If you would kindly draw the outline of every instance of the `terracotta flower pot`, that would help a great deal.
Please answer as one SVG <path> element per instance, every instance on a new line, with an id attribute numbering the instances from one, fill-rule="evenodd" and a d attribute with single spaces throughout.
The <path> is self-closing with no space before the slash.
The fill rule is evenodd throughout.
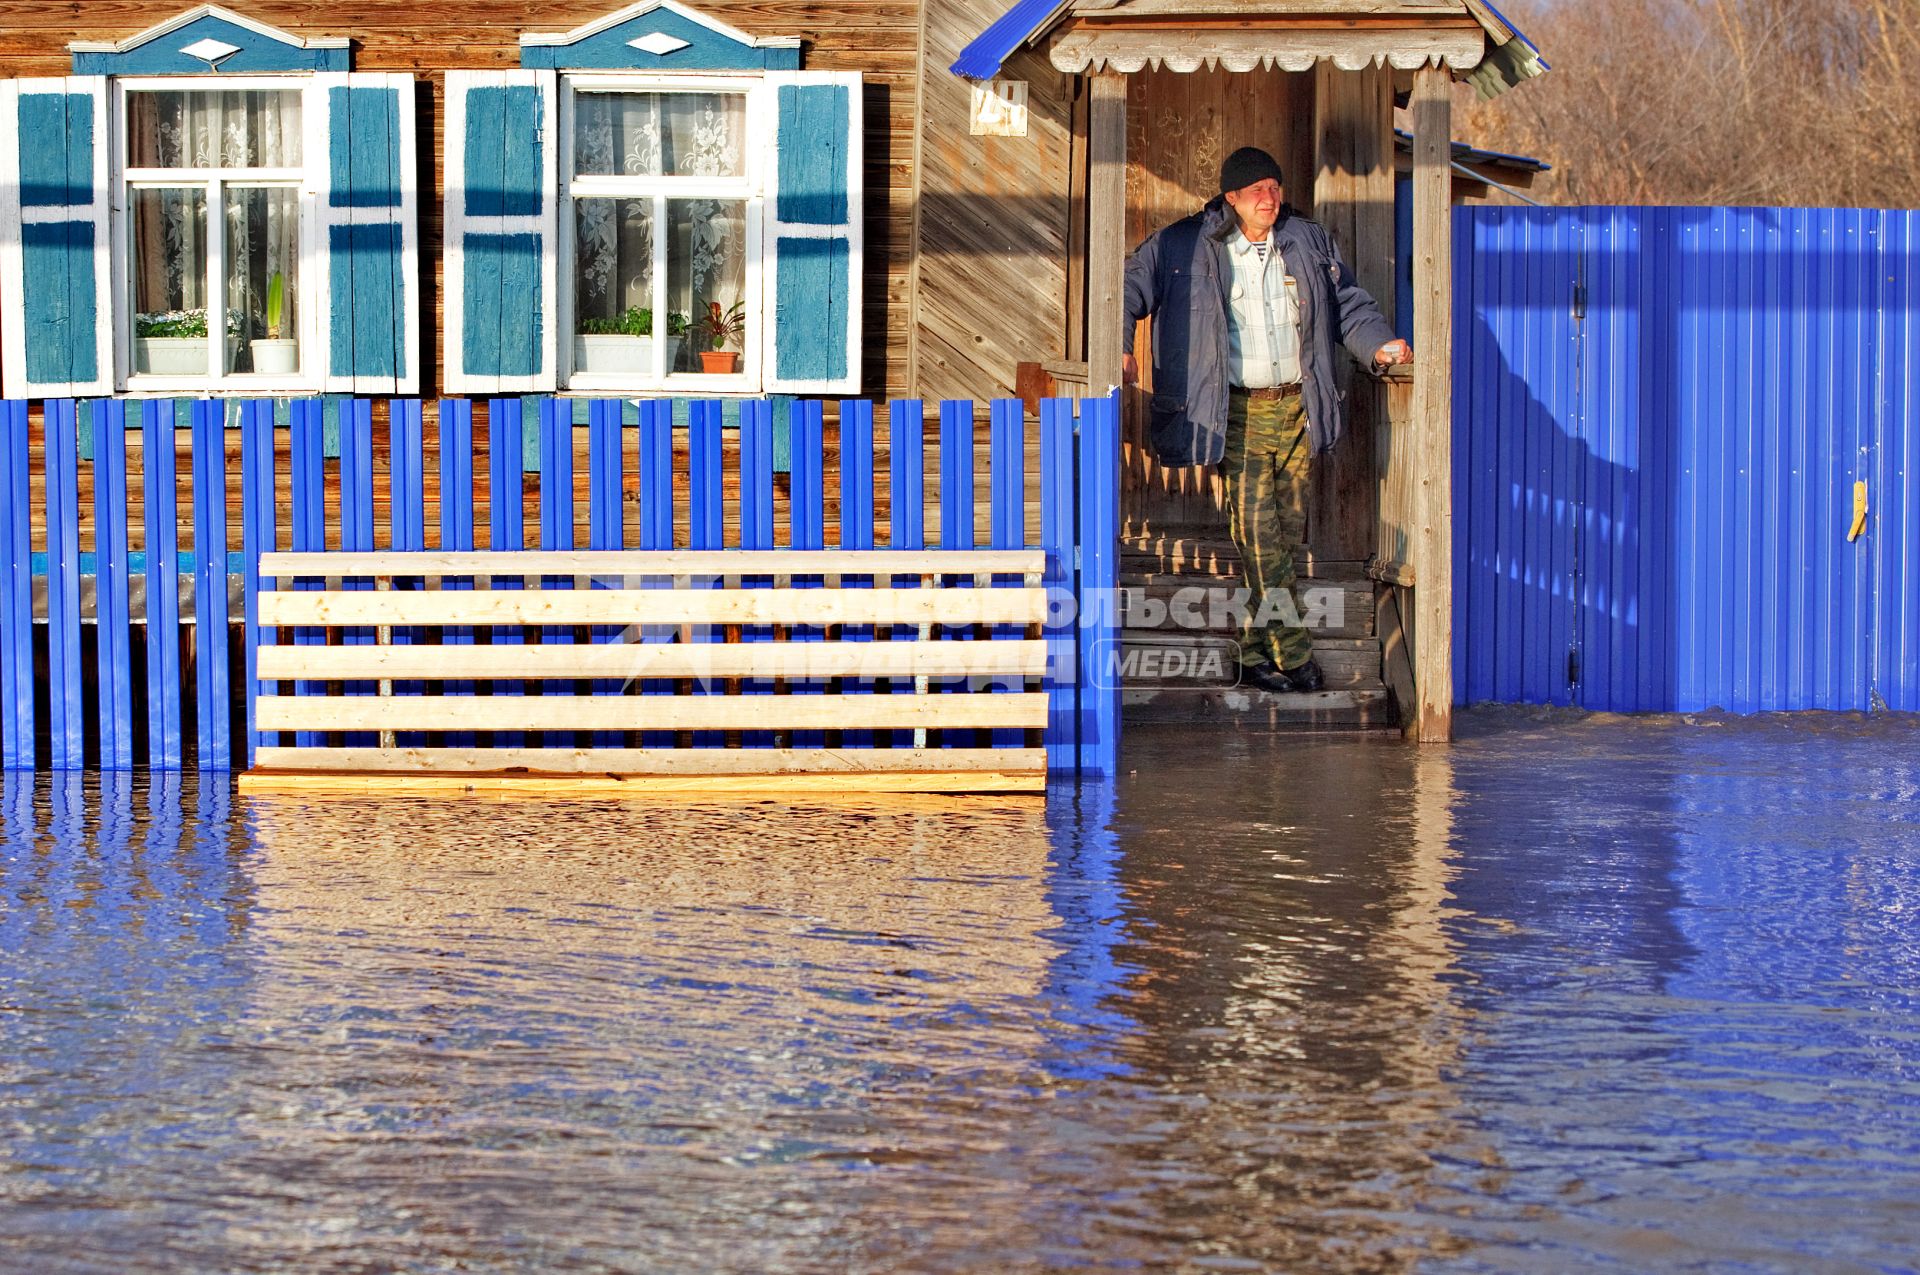
<path id="1" fill-rule="evenodd" d="M 725 351 L 703 350 L 700 354 L 703 372 L 709 374 L 731 374 L 735 372 L 738 353 L 734 351 Z"/>

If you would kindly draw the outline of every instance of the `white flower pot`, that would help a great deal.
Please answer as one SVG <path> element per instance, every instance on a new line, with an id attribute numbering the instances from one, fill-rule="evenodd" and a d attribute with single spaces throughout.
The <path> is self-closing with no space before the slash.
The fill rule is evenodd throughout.
<path id="1" fill-rule="evenodd" d="M 134 372 L 142 374 L 207 376 L 209 372 L 208 341 L 207 337 L 135 337 L 134 342 Z"/>
<path id="2" fill-rule="evenodd" d="M 647 376 L 652 374 L 653 336 L 579 334 L 574 338 L 574 370 L 580 372 Z M 666 371 L 673 371 L 684 337 L 669 336 L 665 338 Z"/>
<path id="3" fill-rule="evenodd" d="M 254 374 L 284 375 L 296 373 L 298 369 L 298 343 L 296 339 L 284 338 L 264 338 L 252 340 L 250 346 L 252 354 L 253 370 Z"/>

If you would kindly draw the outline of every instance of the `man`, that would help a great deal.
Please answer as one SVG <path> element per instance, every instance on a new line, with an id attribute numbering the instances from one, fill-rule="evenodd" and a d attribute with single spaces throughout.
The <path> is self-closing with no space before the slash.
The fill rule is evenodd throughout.
<path id="1" fill-rule="evenodd" d="M 1336 374 L 1334 340 L 1376 370 L 1413 359 L 1409 345 L 1396 337 L 1371 297 L 1357 285 L 1324 228 L 1294 213 L 1285 201 L 1283 173 L 1269 153 L 1247 146 L 1228 156 L 1220 172 L 1220 194 L 1197 213 L 1153 233 L 1129 258 L 1126 269 L 1123 377 L 1130 383 L 1138 376 L 1132 347 L 1137 320 L 1154 314 L 1151 442 L 1163 465 L 1224 465 L 1232 537 L 1241 555 L 1250 608 L 1240 653 L 1243 682 L 1272 692 L 1315 692 L 1325 684 L 1294 595 L 1295 549 L 1305 541 L 1310 457 L 1329 450 L 1344 432 L 1343 397 Z"/>

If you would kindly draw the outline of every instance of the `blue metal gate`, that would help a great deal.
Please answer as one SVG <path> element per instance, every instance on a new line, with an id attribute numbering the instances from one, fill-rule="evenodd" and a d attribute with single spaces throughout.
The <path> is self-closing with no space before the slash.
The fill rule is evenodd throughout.
<path id="1" fill-rule="evenodd" d="M 1611 710 L 1920 709 L 1920 498 L 1908 494 L 1908 475 L 1920 475 L 1920 211 L 1696 208 L 1470 208 L 1456 213 L 1455 676 L 1462 700 L 1568 704 Z M 1856 484 L 1864 482 L 1868 513 L 1854 536 Z"/>

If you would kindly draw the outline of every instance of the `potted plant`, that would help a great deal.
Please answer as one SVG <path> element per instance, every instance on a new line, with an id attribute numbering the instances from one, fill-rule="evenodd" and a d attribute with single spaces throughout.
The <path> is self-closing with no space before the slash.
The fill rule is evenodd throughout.
<path id="1" fill-rule="evenodd" d="M 587 317 L 579 320 L 574 349 L 575 371 L 595 373 L 651 373 L 654 317 L 651 308 L 634 306 L 610 318 Z M 686 315 L 669 313 L 665 341 L 666 367 L 671 372 L 688 326 Z"/>
<path id="2" fill-rule="evenodd" d="M 740 340 L 746 325 L 743 301 L 736 301 L 731 308 L 723 310 L 719 303 L 710 301 L 697 323 L 702 342 L 712 347 L 701 351 L 702 371 L 711 374 L 732 374 L 736 369 L 738 352 L 725 348 L 728 344 Z"/>
<path id="3" fill-rule="evenodd" d="M 270 276 L 265 306 L 266 337 L 250 341 L 255 374 L 292 374 L 298 370 L 297 339 L 280 337 L 285 300 L 283 275 L 277 271 Z"/>
<path id="4" fill-rule="evenodd" d="M 208 317 L 206 307 L 136 314 L 134 326 L 134 372 L 142 374 L 181 376 L 207 376 L 210 372 L 208 344 Z M 230 311 L 227 317 L 227 339 L 230 349 L 238 346 L 238 314 Z"/>

